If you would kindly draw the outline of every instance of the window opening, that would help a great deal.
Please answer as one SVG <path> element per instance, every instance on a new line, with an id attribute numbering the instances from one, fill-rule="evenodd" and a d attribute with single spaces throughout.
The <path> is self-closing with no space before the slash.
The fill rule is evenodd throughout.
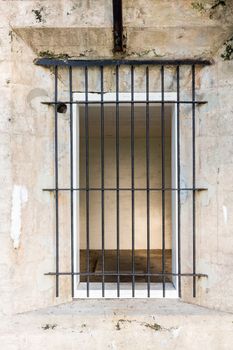
<path id="1" fill-rule="evenodd" d="M 55 188 L 46 190 L 55 192 L 55 207 L 56 271 L 47 273 L 56 277 L 56 295 L 59 296 L 59 281 L 61 276 L 71 275 L 72 297 L 181 297 L 181 277 L 193 277 L 193 296 L 196 297 L 196 278 L 207 276 L 196 271 L 196 192 L 204 189 L 196 187 L 196 145 L 195 140 L 196 106 L 207 102 L 197 100 L 195 94 L 196 65 L 211 64 L 207 61 L 116 61 L 112 60 L 88 61 L 64 61 L 41 59 L 36 62 L 46 66 L 54 66 L 55 78 L 55 100 L 43 103 L 55 106 L 55 135 Z M 59 148 L 58 129 L 60 114 L 57 107 L 62 105 L 69 105 L 70 125 L 70 187 L 65 188 L 59 187 Z M 181 187 L 181 117 L 180 105 L 189 105 L 191 109 L 191 134 L 192 182 L 191 186 Z M 60 244 L 59 209 L 60 211 L 59 193 L 65 191 L 70 192 L 70 271 L 61 271 L 59 258 Z M 181 196 L 184 192 L 192 195 L 192 246 L 192 272 L 182 271 Z M 180 68 L 183 64 L 191 67 L 191 99 L 180 100 Z M 58 100 L 58 70 L 60 65 L 68 67 L 69 91 L 69 101 Z M 176 70 L 176 87 L 174 92 L 166 92 L 164 82 L 167 65 L 173 65 Z M 153 65 L 160 66 L 160 92 L 152 92 L 150 86 L 150 70 Z M 121 66 L 129 66 L 130 78 L 129 92 L 121 93 L 119 86 Z M 139 65 L 145 68 L 145 91 L 138 93 L 135 89 L 135 68 Z M 80 93 L 73 92 L 74 67 L 82 69 L 84 76 L 84 91 Z M 114 67 L 115 83 L 114 92 L 106 92 L 104 84 L 105 69 L 110 66 Z M 91 76 L 90 67 L 95 67 L 99 75 L 100 91 L 93 93 L 88 89 Z"/>

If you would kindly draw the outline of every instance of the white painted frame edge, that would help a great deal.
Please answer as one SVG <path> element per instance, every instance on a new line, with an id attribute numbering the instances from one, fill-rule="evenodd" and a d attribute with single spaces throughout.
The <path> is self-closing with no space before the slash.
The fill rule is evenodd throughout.
<path id="1" fill-rule="evenodd" d="M 78 104 L 74 103 L 72 107 L 73 109 L 73 182 L 74 188 L 79 186 L 79 169 L 77 165 L 79 164 L 79 111 Z M 177 216 L 177 191 L 172 191 L 172 270 L 175 274 L 178 270 L 178 262 L 177 251 L 178 247 Z M 74 211 L 73 224 L 74 249 L 76 249 L 74 255 L 74 273 L 78 269 L 79 272 L 80 258 L 79 249 L 74 248 L 79 246 L 79 234 L 78 230 L 79 224 L 79 202 L 79 191 L 76 191 L 74 196 L 73 207 Z M 177 186 L 177 114 L 175 103 L 172 107 L 172 170 L 174 170 L 172 174 L 172 186 Z M 79 283 L 80 279 L 79 275 L 74 275 L 74 298 L 87 298 L 86 294 L 85 283 Z M 173 283 L 174 289 L 166 289 L 166 298 L 178 298 L 178 276 L 173 276 Z M 102 294 L 101 283 L 98 288 L 98 283 L 90 283 L 90 287 L 92 284 L 95 288 L 90 288 L 90 297 L 88 298 L 102 298 Z M 124 284 L 125 289 L 121 289 L 121 294 L 120 298 L 132 298 L 131 284 Z M 177 101 L 177 94 L 174 92 L 164 92 L 164 101 Z M 108 283 L 105 283 L 106 287 L 105 298 L 117 298 L 116 290 L 108 289 Z M 97 93 L 88 93 L 88 101 L 97 102 L 101 102 L 101 95 Z M 149 95 L 149 101 L 161 101 L 162 97 L 161 93 L 150 92 Z M 84 102 L 86 98 L 85 93 L 73 93 L 73 101 Z M 151 298 L 163 298 L 162 284 L 161 288 L 156 290 L 151 290 Z M 146 283 L 145 285 L 145 289 L 135 291 L 135 298 L 146 298 L 147 294 Z M 104 101 L 116 101 L 116 93 L 104 93 Z M 134 93 L 134 101 L 146 101 L 146 93 Z M 130 101 L 131 97 L 131 93 L 119 93 L 119 101 Z"/>

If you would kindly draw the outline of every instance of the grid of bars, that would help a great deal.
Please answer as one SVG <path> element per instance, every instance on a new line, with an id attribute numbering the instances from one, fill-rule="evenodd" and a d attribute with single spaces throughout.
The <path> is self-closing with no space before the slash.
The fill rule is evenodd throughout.
<path id="1" fill-rule="evenodd" d="M 95 275 L 102 276 L 102 296 L 105 297 L 105 276 L 114 275 L 117 279 L 117 296 L 120 297 L 120 277 L 128 275 L 132 278 L 132 297 L 135 297 L 135 277 L 144 275 L 147 281 L 147 296 L 150 297 L 151 276 L 162 276 L 163 297 L 166 297 L 166 285 L 165 280 L 166 276 L 178 276 L 178 293 L 181 298 L 181 276 L 189 276 L 193 278 L 193 296 L 196 297 L 196 278 L 207 275 L 196 273 L 196 191 L 203 189 L 196 187 L 195 122 L 195 111 L 196 105 L 206 103 L 206 101 L 197 101 L 195 94 L 195 69 L 197 65 L 209 65 L 209 61 L 186 60 L 172 61 L 160 61 L 148 60 L 144 61 L 128 60 L 117 61 L 113 60 L 75 60 L 63 61 L 47 59 L 39 59 L 36 64 L 47 66 L 53 66 L 55 75 L 54 86 L 54 101 L 42 102 L 54 106 L 55 130 L 55 188 L 44 189 L 55 192 L 56 271 L 47 273 L 49 275 L 54 275 L 56 279 L 56 296 L 59 297 L 59 280 L 61 275 L 70 275 L 72 296 L 74 296 L 74 275 L 86 275 L 86 289 L 87 297 L 90 297 L 90 276 Z M 73 169 L 74 165 L 73 158 L 73 104 L 81 102 L 73 101 L 72 68 L 78 66 L 84 68 L 85 96 L 84 107 L 85 115 L 86 187 L 74 188 Z M 89 67 L 95 66 L 99 71 L 100 89 L 101 159 L 101 187 L 95 188 L 90 187 L 89 178 L 89 105 L 96 102 L 88 101 L 88 95 Z M 165 191 L 177 191 L 177 225 L 178 235 L 177 252 L 178 268 L 176 273 L 165 273 Z M 176 104 L 177 150 L 177 188 L 165 188 L 165 126 L 164 122 L 165 104 L 172 103 Z M 180 163 L 180 104 L 191 104 L 192 112 L 192 188 L 181 188 Z M 58 107 L 61 103 L 68 104 L 70 108 L 70 188 L 59 188 L 58 151 Z M 119 107 L 121 103 L 129 103 L 131 107 L 130 127 L 131 153 L 131 188 L 121 188 L 119 182 Z M 152 191 L 160 191 L 162 195 L 162 272 L 155 274 L 150 271 L 150 195 Z M 161 107 L 161 130 L 162 186 L 158 188 L 151 187 L 149 174 L 150 158 L 149 129 L 150 130 L 150 103 L 158 103 Z M 147 223 L 147 272 L 143 274 L 135 272 L 135 191 L 146 191 Z M 74 247 L 74 191 L 86 191 L 86 272 L 77 272 L 74 266 L 74 256 L 76 247 Z M 131 191 L 132 228 L 131 237 L 132 244 L 131 248 L 132 254 L 131 273 L 124 273 L 120 271 L 120 191 Z M 146 113 L 146 187 L 140 188 L 135 187 L 134 163 L 135 159 L 135 104 L 145 103 Z M 90 212 L 90 191 L 101 191 L 101 211 L 102 273 L 90 272 L 90 224 L 89 220 Z M 104 212 L 105 202 L 105 191 L 114 191 L 116 195 L 116 238 L 117 261 L 116 272 L 112 273 L 105 272 L 105 216 Z M 59 191 L 70 191 L 70 211 L 71 215 L 70 228 L 71 251 L 70 272 L 60 271 L 59 262 Z M 105 162 L 105 141 L 104 137 L 105 119 L 104 105 L 108 103 L 115 103 L 115 139 L 116 161 L 116 187 L 112 188 L 105 187 Z M 192 195 L 192 273 L 181 272 L 181 191 L 191 191 Z M 187 101 L 180 100 L 180 65 L 187 65 L 191 67 L 192 75 L 192 99 Z M 176 89 L 177 99 L 173 101 L 165 101 L 164 77 L 166 65 L 176 66 Z M 130 101 L 119 101 L 119 70 L 122 65 L 128 65 L 130 69 L 131 81 Z M 115 102 L 104 101 L 104 70 L 106 66 L 114 66 L 116 75 Z M 150 65 L 160 65 L 161 101 L 152 101 L 149 97 L 150 90 L 149 81 Z M 135 69 L 136 65 L 143 65 L 145 69 L 146 88 L 145 93 L 146 99 L 142 101 L 134 100 L 135 88 Z M 59 66 L 67 66 L 69 81 L 69 101 L 58 101 L 58 72 Z"/>

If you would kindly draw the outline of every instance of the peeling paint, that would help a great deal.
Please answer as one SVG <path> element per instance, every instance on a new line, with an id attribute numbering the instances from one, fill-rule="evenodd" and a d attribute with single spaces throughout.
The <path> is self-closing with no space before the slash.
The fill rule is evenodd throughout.
<path id="1" fill-rule="evenodd" d="M 225 206 L 223 206 L 223 211 L 224 223 L 227 224 L 228 218 L 228 214 L 227 207 Z"/>
<path id="2" fill-rule="evenodd" d="M 14 185 L 14 186 L 12 194 L 12 200 L 11 221 L 11 237 L 13 241 L 13 246 L 15 249 L 19 248 L 20 239 L 21 231 L 21 211 L 24 205 L 27 202 L 28 198 L 28 193 L 26 187 L 18 185 Z"/>

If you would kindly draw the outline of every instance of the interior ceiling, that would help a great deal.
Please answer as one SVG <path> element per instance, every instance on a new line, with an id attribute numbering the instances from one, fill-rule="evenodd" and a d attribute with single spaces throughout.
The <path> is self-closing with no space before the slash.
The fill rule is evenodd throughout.
<path id="1" fill-rule="evenodd" d="M 100 137 L 100 131 L 101 113 L 100 106 L 95 105 L 91 105 L 88 109 L 89 125 L 89 137 Z M 146 105 L 139 105 L 134 107 L 134 111 L 135 137 L 145 137 L 146 133 Z M 131 127 L 131 105 L 126 105 L 128 106 L 122 105 L 119 109 L 120 137 L 130 137 Z M 149 112 L 150 120 L 150 137 L 161 137 L 161 106 L 155 105 L 157 106 L 150 106 Z M 104 126 L 105 130 L 105 137 L 115 137 L 116 111 L 115 106 L 104 106 L 104 116 L 105 122 Z M 172 109 L 171 106 L 165 106 L 165 111 L 164 115 L 165 121 L 165 136 L 169 136 L 171 131 L 171 113 Z M 85 107 L 80 107 L 80 136 L 84 138 L 85 132 L 85 128 L 84 124 L 85 116 Z"/>

